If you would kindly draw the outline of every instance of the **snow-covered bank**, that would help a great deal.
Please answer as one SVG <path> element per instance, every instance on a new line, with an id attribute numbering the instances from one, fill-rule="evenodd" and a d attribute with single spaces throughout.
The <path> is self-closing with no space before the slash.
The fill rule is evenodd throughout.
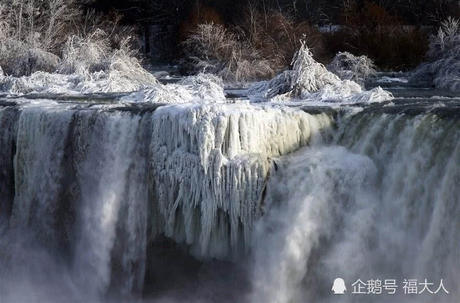
<path id="1" fill-rule="evenodd" d="M 51 96 L 55 95 L 66 96 L 79 96 L 88 94 L 111 93 L 126 93 L 119 101 L 128 102 L 177 103 L 225 103 L 225 95 L 222 80 L 215 76 L 208 74 L 202 74 L 186 77 L 177 83 L 164 85 L 158 82 L 155 77 L 142 69 L 137 70 L 131 74 L 119 70 L 124 67 L 122 62 L 120 66 L 116 66 L 107 73 L 102 71 L 89 74 L 85 76 L 77 74 L 64 74 L 40 72 L 18 78 L 10 76 L 0 76 L 0 91 L 12 96 L 18 96 L 30 94 L 39 94 Z"/>
<path id="2" fill-rule="evenodd" d="M 47 60 L 52 62 L 48 65 L 52 67 L 33 70 L 28 73 L 19 73 L 20 77 L 13 73 L 6 75 L 0 76 L 0 91 L 15 95 L 20 95 L 32 93 L 49 94 L 65 94 L 70 95 L 96 93 L 106 93 L 129 92 L 136 91 L 159 83 L 154 76 L 142 67 L 141 63 L 130 46 L 130 37 L 121 40 L 117 48 L 112 47 L 107 34 L 101 30 L 96 30 L 84 38 L 76 35 L 69 36 L 62 51 L 62 58 L 55 56 L 51 58 L 43 56 L 42 65 L 46 65 Z M 8 61 L 10 69 L 12 64 Z"/>
<path id="3" fill-rule="evenodd" d="M 338 76 L 327 70 L 325 66 L 319 63 L 314 60 L 310 51 L 304 43 L 301 48 L 293 59 L 292 70 L 285 71 L 270 81 L 263 81 L 255 84 L 250 88 L 249 93 L 252 99 L 256 101 L 268 100 L 273 101 L 296 101 L 310 103 L 340 103 L 344 104 L 357 103 L 366 103 L 387 101 L 393 98 L 390 93 L 380 88 L 376 88 L 369 91 L 364 91 L 359 84 L 350 80 L 341 80 Z"/>
<path id="4" fill-rule="evenodd" d="M 221 78 L 218 77 L 211 74 L 197 74 L 199 75 L 186 77 L 177 83 L 164 85 L 160 84 L 153 85 L 149 87 L 130 94 L 122 98 L 121 101 L 132 102 L 172 103 L 178 104 L 185 103 L 225 103 L 226 99 L 224 91 L 224 85 Z"/>
<path id="5" fill-rule="evenodd" d="M 107 70 L 101 70 L 93 72 L 78 72 L 67 74 L 60 73 L 36 72 L 29 76 L 16 77 L 10 76 L 6 76 L 0 77 L 0 91 L 13 95 L 21 95 L 33 93 L 77 95 L 95 93 L 131 92 L 159 84 L 155 77 L 142 68 L 139 63 L 132 58 L 126 57 L 120 57 L 114 58 Z"/>
<path id="6" fill-rule="evenodd" d="M 0 91 L 12 95 L 36 94 L 67 95 L 76 95 L 100 93 L 127 93 L 119 100 L 123 102 L 179 103 L 223 103 L 227 102 L 224 91 L 224 84 L 221 78 L 210 74 L 199 74 L 195 76 L 186 77 L 176 83 L 166 85 L 158 82 L 154 76 L 143 68 L 137 60 L 122 49 L 114 52 L 108 57 L 93 42 L 76 40 L 70 40 L 66 55 L 60 64 L 59 73 L 36 72 L 29 76 L 18 77 L 8 76 L 0 76 Z M 261 102 L 283 102 L 288 101 L 315 104 L 331 103 L 340 104 L 381 102 L 392 99 L 392 94 L 378 87 L 369 91 L 363 90 L 359 84 L 350 80 L 343 80 L 314 60 L 307 46 L 304 43 L 292 62 L 293 69 L 283 72 L 272 80 L 255 83 L 248 91 L 248 101 Z M 359 62 L 350 67 L 338 66 L 339 59 L 335 60 L 335 69 L 337 73 L 341 72 L 344 77 L 364 79 L 365 75 L 370 75 L 372 68 L 367 61 L 361 58 Z"/>

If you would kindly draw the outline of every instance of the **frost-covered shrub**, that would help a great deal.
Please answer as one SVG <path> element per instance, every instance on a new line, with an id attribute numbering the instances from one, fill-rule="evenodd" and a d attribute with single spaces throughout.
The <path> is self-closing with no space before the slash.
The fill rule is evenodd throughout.
<path id="1" fill-rule="evenodd" d="M 290 97 L 301 97 L 302 95 L 315 92 L 327 85 L 337 85 L 341 80 L 335 75 L 327 70 L 325 66 L 314 60 L 311 52 L 305 42 L 302 42 L 301 47 L 295 55 L 292 61 L 292 69 L 284 72 L 269 81 L 261 82 L 251 87 L 250 92 L 251 93 L 263 92 L 264 96 L 270 98 L 282 94 L 289 94 Z"/>
<path id="2" fill-rule="evenodd" d="M 5 74 L 17 76 L 25 75 L 29 75 L 34 72 L 40 70 L 52 72 L 56 70 L 59 59 L 56 55 L 34 46 L 32 44 L 21 41 L 15 36 L 11 26 L 6 20 L 0 20 L 0 65 L 3 69 Z M 4 14 L 0 7 L 0 19 Z"/>
<path id="3" fill-rule="evenodd" d="M 85 76 L 91 73 L 107 69 L 108 60 L 111 54 L 108 40 L 105 33 L 101 30 L 97 30 L 85 37 L 82 37 L 75 35 L 70 36 L 64 46 L 62 53 L 62 61 L 59 70 L 59 72 L 66 74 L 76 73 Z"/>
<path id="4" fill-rule="evenodd" d="M 1 0 L 0 5 L 0 64 L 6 74 L 19 77 L 24 75 L 28 76 L 37 71 L 50 72 L 58 72 L 66 74 L 75 73 L 90 78 L 92 73 L 109 70 L 131 72 L 126 78 L 133 78 L 133 72 L 138 76 L 142 72 L 136 59 L 131 59 L 135 56 L 128 46 L 129 38 L 132 28 L 119 25 L 120 17 L 112 14 L 105 18 L 85 9 L 82 2 L 78 0 Z M 146 81 L 146 74 L 142 74 Z M 59 56 L 63 57 L 61 62 Z"/>
<path id="5" fill-rule="evenodd" d="M 450 17 L 441 23 L 441 25 L 436 34 L 431 36 L 430 39 L 429 49 L 427 54 L 430 58 L 435 59 L 443 58 L 447 56 L 458 54 L 460 45 L 460 20 Z"/>
<path id="6" fill-rule="evenodd" d="M 20 74 L 31 75 L 20 77 L 7 77 L 1 80 L 0 89 L 13 94 L 38 93 L 66 93 L 71 94 L 105 92 L 132 92 L 158 84 L 156 78 L 142 67 L 138 59 L 134 55 L 129 46 L 129 37 L 120 42 L 119 48 L 114 49 L 109 46 L 109 39 L 103 31 L 98 30 L 86 37 L 70 36 L 64 48 L 62 60 L 51 54 L 38 50 L 24 48 L 24 54 L 28 55 L 26 62 L 31 63 L 27 67 L 33 66 L 37 68 L 27 73 L 21 70 Z M 24 58 L 17 55 L 13 65 L 20 69 L 21 65 L 17 58 Z M 45 66 L 40 62 L 53 62 L 52 68 Z M 57 71 L 56 75 L 48 73 Z"/>
<path id="7" fill-rule="evenodd" d="M 0 58 L 0 65 L 3 66 L 4 70 L 7 75 L 19 76 L 26 75 L 30 75 L 35 72 L 39 71 L 52 72 L 56 71 L 60 60 L 59 57 L 51 53 L 38 48 L 29 48 L 19 41 L 9 40 L 0 46 L 1 57 Z"/>
<path id="8" fill-rule="evenodd" d="M 71 36 L 65 46 L 63 57 L 57 67 L 58 73 L 36 72 L 29 76 L 17 77 L 6 77 L 0 80 L 0 89 L 13 94 L 40 93 L 63 93 L 72 94 L 106 92 L 130 92 L 135 91 L 158 84 L 156 78 L 142 67 L 139 61 L 130 50 L 128 40 L 122 43 L 118 49 L 111 49 L 102 31 L 98 31 L 86 38 Z"/>
<path id="9" fill-rule="evenodd" d="M 314 60 L 311 52 L 306 43 L 302 43 L 301 47 L 294 57 L 292 64 L 291 89 L 292 91 L 291 95 L 295 97 L 299 97 L 306 93 L 310 93 L 315 92 L 327 85 L 337 85 L 340 83 L 340 79 L 335 75 L 327 70 L 324 65 Z"/>
<path id="10" fill-rule="evenodd" d="M 294 57 L 292 63 L 292 69 L 284 72 L 269 81 L 265 81 L 254 84 L 249 90 L 249 94 L 253 100 L 264 100 L 269 99 L 273 101 L 281 101 L 298 100 L 312 102 L 336 102 L 345 103 L 368 102 L 379 102 L 392 99 L 392 95 L 378 87 L 371 91 L 363 91 L 360 85 L 353 81 L 349 80 L 341 80 L 338 76 L 327 70 L 325 66 L 315 61 L 306 43 L 302 42 L 299 50 Z"/>
<path id="11" fill-rule="evenodd" d="M 450 90 L 456 92 L 460 92 L 460 20 L 449 18 L 442 23 L 436 35 L 430 36 L 430 47 L 427 54 L 429 62 L 421 64 L 413 73 L 409 81 L 416 84 L 431 84 L 438 88 Z"/>
<path id="12" fill-rule="evenodd" d="M 58 72 L 66 74 L 77 74 L 83 77 L 87 81 L 94 81 L 102 84 L 101 91 L 124 92 L 134 91 L 157 83 L 156 78 L 142 67 L 138 59 L 133 55 L 133 51 L 129 47 L 129 37 L 121 42 L 118 49 L 114 49 L 109 46 L 109 40 L 106 34 L 101 30 L 97 30 L 86 37 L 70 36 L 63 50 L 63 58 Z M 89 84 L 84 87 L 86 89 Z"/>
<path id="13" fill-rule="evenodd" d="M 29 75 L 37 71 L 55 72 L 60 58 L 56 55 L 64 42 L 68 33 L 76 26 L 72 22 L 79 17 L 80 13 L 77 8 L 77 0 L 45 0 L 41 1 L 27 0 L 20 1 L 12 0 L 2 0 L 0 4 L 0 64 L 6 74 L 16 76 Z"/>
<path id="14" fill-rule="evenodd" d="M 240 82 L 270 77 L 275 73 L 271 66 L 270 62 L 262 57 L 259 52 L 255 49 L 246 41 L 239 40 L 237 36 L 220 25 L 212 24 L 200 24 L 197 28 L 187 39 L 184 43 L 185 52 L 188 59 L 188 68 L 194 72 L 203 72 L 212 73 L 220 76 L 226 80 Z"/>
<path id="15" fill-rule="evenodd" d="M 356 82 L 362 84 L 370 77 L 374 76 L 376 72 L 376 68 L 372 60 L 366 56 L 355 56 L 348 52 L 340 52 L 336 54 L 336 55 L 328 66 L 328 70 L 339 76 L 343 80 L 351 80 Z"/>

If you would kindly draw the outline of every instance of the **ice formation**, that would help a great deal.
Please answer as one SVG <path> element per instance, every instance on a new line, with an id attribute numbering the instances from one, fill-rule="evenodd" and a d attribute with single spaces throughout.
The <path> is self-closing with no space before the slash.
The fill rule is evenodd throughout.
<path id="1" fill-rule="evenodd" d="M 257 212 L 265 182 L 268 175 L 272 158 L 294 151 L 306 144 L 323 129 L 330 128 L 331 119 L 326 115 L 312 116 L 301 111 L 274 107 L 261 107 L 250 105 L 172 105 L 160 108 L 154 113 L 152 143 L 155 187 L 157 192 L 159 217 L 164 221 L 158 222 L 160 230 L 164 226 L 164 233 L 178 242 L 184 242 L 192 246 L 193 254 L 198 257 L 215 257 L 220 258 L 237 255 L 247 249 L 253 222 L 257 216 Z"/>
<path id="2" fill-rule="evenodd" d="M 130 102 L 141 102 L 164 103 L 225 103 L 226 99 L 224 91 L 222 79 L 214 75 L 201 73 L 195 76 L 190 76 L 183 79 L 176 84 L 172 84 L 162 85 L 163 84 L 153 85 L 152 87 L 138 91 L 122 98 L 123 101 Z"/>
<path id="3" fill-rule="evenodd" d="M 44 246 L 45 251 L 62 252 L 66 263 L 65 272 L 70 276 L 61 281 L 66 287 L 81 289 L 90 297 L 103 295 L 111 288 L 122 294 L 138 293 L 142 291 L 145 273 L 148 243 L 163 235 L 181 245 L 185 244 L 196 258 L 207 260 L 214 258 L 227 260 L 236 258 L 246 252 L 251 238 L 252 224 L 259 214 L 258 210 L 273 158 L 294 151 L 312 141 L 331 126 L 332 118 L 325 114 L 313 115 L 294 109 L 246 104 L 182 104 L 162 106 L 141 112 L 127 110 L 119 111 L 103 106 L 77 107 L 67 104 L 37 102 L 33 104 L 21 103 L 20 107 L 4 105 L 0 106 L 0 141 L 2 145 L 0 163 L 0 193 L 1 223 L 7 222 L 12 233 L 22 231 L 28 234 L 36 246 Z M 36 283 L 38 266 L 26 270 L 25 283 Z M 27 255 L 27 251 L 12 252 L 19 260 Z M 9 260 L 0 255 L 0 265 Z M 48 268 L 60 268 L 58 263 Z"/>
<path id="4" fill-rule="evenodd" d="M 409 81 L 416 84 L 421 83 L 431 84 L 438 88 L 445 89 L 455 92 L 460 92 L 460 20 L 451 18 L 450 18 L 442 23 L 436 35 L 431 36 L 430 40 L 430 48 L 428 52 L 428 56 L 431 60 L 429 62 L 421 64 L 413 73 Z"/>
<path id="5" fill-rule="evenodd" d="M 252 100 L 259 101 L 267 100 L 278 101 L 289 101 L 294 100 L 299 101 L 324 103 L 322 102 L 343 103 L 356 103 L 361 102 L 365 103 L 387 101 L 393 98 L 391 93 L 387 92 L 380 88 L 376 88 L 370 91 L 364 91 L 359 84 L 350 80 L 342 80 L 337 76 L 327 70 L 325 66 L 319 63 L 314 60 L 310 51 L 304 42 L 292 61 L 292 70 L 286 71 L 269 81 L 263 81 L 255 84 L 248 90 Z"/>
<path id="6" fill-rule="evenodd" d="M 328 70 L 332 72 L 338 76 L 343 80 L 350 80 L 358 83 L 363 85 L 366 80 L 376 74 L 376 68 L 372 60 L 364 55 L 360 56 L 355 56 L 348 52 L 339 52 L 328 66 Z"/>

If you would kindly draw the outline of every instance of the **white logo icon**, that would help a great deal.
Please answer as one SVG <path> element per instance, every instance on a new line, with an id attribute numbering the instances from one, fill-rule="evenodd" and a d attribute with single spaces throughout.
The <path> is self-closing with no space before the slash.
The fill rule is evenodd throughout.
<path id="1" fill-rule="evenodd" d="M 334 281 L 331 291 L 336 295 L 341 295 L 345 294 L 346 290 L 347 290 L 345 285 L 345 281 L 341 278 L 336 278 Z"/>

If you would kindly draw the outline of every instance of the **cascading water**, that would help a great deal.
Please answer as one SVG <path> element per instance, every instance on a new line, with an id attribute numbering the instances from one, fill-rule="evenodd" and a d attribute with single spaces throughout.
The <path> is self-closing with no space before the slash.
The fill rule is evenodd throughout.
<path id="1" fill-rule="evenodd" d="M 255 286 L 249 302 L 391 302 L 433 302 L 457 302 L 460 294 L 459 282 L 460 278 L 460 206 L 458 202 L 460 174 L 460 122 L 455 115 L 442 117 L 434 114 L 409 115 L 365 112 L 344 117 L 332 146 L 307 148 L 293 156 L 282 160 L 268 186 L 267 203 L 268 213 L 257 225 L 255 236 L 253 280 Z M 352 294 L 352 283 L 362 280 L 398 280 L 400 290 L 394 295 L 375 295 Z M 436 291 L 442 279 L 448 294 L 443 290 L 437 294 L 404 294 L 404 279 L 432 283 L 430 291 Z M 339 277 L 347 281 L 348 295 L 336 297 L 331 292 L 332 281 Z"/>
<path id="2" fill-rule="evenodd" d="M 401 302 L 424 302 L 434 298 L 439 302 L 454 303 L 459 296 L 460 224 L 459 186 L 460 174 L 460 128 L 458 116 L 432 113 L 393 113 L 384 107 L 372 108 L 356 113 L 338 112 L 317 108 L 310 114 L 298 109 L 248 104 L 137 106 L 115 104 L 45 103 L 0 103 L 0 302 L 99 302 L 107 297 L 149 297 L 145 289 L 153 289 L 153 299 L 158 300 L 155 290 L 164 278 L 151 273 L 168 273 L 170 268 L 162 263 L 162 249 L 172 251 L 178 267 L 190 268 L 192 285 L 204 280 L 202 271 L 196 272 L 195 267 L 216 268 L 197 296 L 193 297 L 189 292 L 180 299 L 166 298 L 166 302 L 223 302 L 227 301 L 264 302 L 383 302 L 397 300 Z M 401 282 L 405 278 L 429 279 L 436 283 L 442 278 L 450 294 L 435 296 L 359 296 L 351 294 L 350 283 L 358 279 L 396 279 Z M 345 280 L 349 293 L 340 297 L 332 295 L 331 286 L 337 276 Z M 236 287 L 216 297 L 213 292 L 217 288 L 228 288 L 228 281 L 219 285 L 219 277 L 237 277 Z M 173 278 L 168 291 L 181 288 Z M 319 136 L 326 131 L 334 134 L 333 138 Z M 236 267 L 245 269 L 241 275 L 236 274 Z M 249 285 L 250 291 L 239 287 L 243 284 Z"/>
<path id="3" fill-rule="evenodd" d="M 366 247 L 356 240 L 368 233 L 372 228 L 371 218 L 374 211 L 375 203 L 372 193 L 376 177 L 376 168 L 369 158 L 351 153 L 342 147 L 313 147 L 302 151 L 278 164 L 278 171 L 268 185 L 267 203 L 268 213 L 261 221 L 255 233 L 254 261 L 255 267 L 253 279 L 255 290 L 249 302 L 304 302 L 315 294 L 307 294 L 312 288 L 317 289 L 319 285 L 315 283 L 318 276 L 309 277 L 310 267 L 314 266 L 315 259 L 321 260 L 321 253 L 317 254 L 315 250 L 326 242 L 344 241 L 344 245 L 353 247 L 359 255 L 349 255 L 344 246 L 341 258 L 358 265 L 356 258 L 360 256 L 365 260 Z M 353 245 L 360 244 L 359 248 Z"/>
<path id="4" fill-rule="evenodd" d="M 106 291 L 110 285 L 123 294 L 142 291 L 146 254 L 148 185 L 145 181 L 148 175 L 148 158 L 145 154 L 148 146 L 143 136 L 148 129 L 148 123 L 130 113 L 81 110 L 52 105 L 22 108 L 17 125 L 17 135 L 14 139 L 17 151 L 14 160 L 14 198 L 11 216 L 9 220 L 10 233 L 22 233 L 42 248 L 48 259 L 60 259 L 65 265 L 52 264 L 59 271 L 69 270 L 69 288 L 85 289 L 86 295 L 76 294 L 74 299 L 85 297 L 94 298 Z M 40 302 L 52 299 L 36 296 L 32 292 L 30 300 Z M 40 275 L 39 271 L 47 271 L 48 263 L 45 267 L 25 276 Z M 11 247 L 9 254 L 22 254 Z M 121 282 L 112 272 L 116 272 L 123 277 Z M 11 301 L 24 300 L 12 297 Z M 8 300 L 8 291 L 3 293 Z M 49 275 L 57 274 L 50 270 Z M 3 243 L 7 248 L 9 243 Z"/>
<path id="5" fill-rule="evenodd" d="M 145 108 L 50 103 L 7 105 L 0 110 L 0 124 L 8 127 L 2 129 L 0 138 L 7 148 L 2 151 L 2 183 L 1 192 L 2 228 L 1 281 L 10 280 L 0 288 L 0 298 L 6 302 L 29 301 L 65 301 L 78 302 L 94 301 L 106 295 L 140 295 L 144 287 L 144 278 L 150 263 L 147 246 L 159 236 L 164 236 L 185 247 L 195 257 L 204 261 L 214 258 L 228 260 L 242 257 L 247 250 L 253 223 L 257 216 L 272 157 L 289 153 L 307 144 L 313 134 L 330 127 L 331 119 L 326 113 L 314 116 L 298 110 L 246 105 L 153 106 Z M 56 286 L 60 293 L 50 292 Z M 49 286 L 43 279 L 52 281 Z M 20 267 L 22 274 L 16 275 Z"/>

